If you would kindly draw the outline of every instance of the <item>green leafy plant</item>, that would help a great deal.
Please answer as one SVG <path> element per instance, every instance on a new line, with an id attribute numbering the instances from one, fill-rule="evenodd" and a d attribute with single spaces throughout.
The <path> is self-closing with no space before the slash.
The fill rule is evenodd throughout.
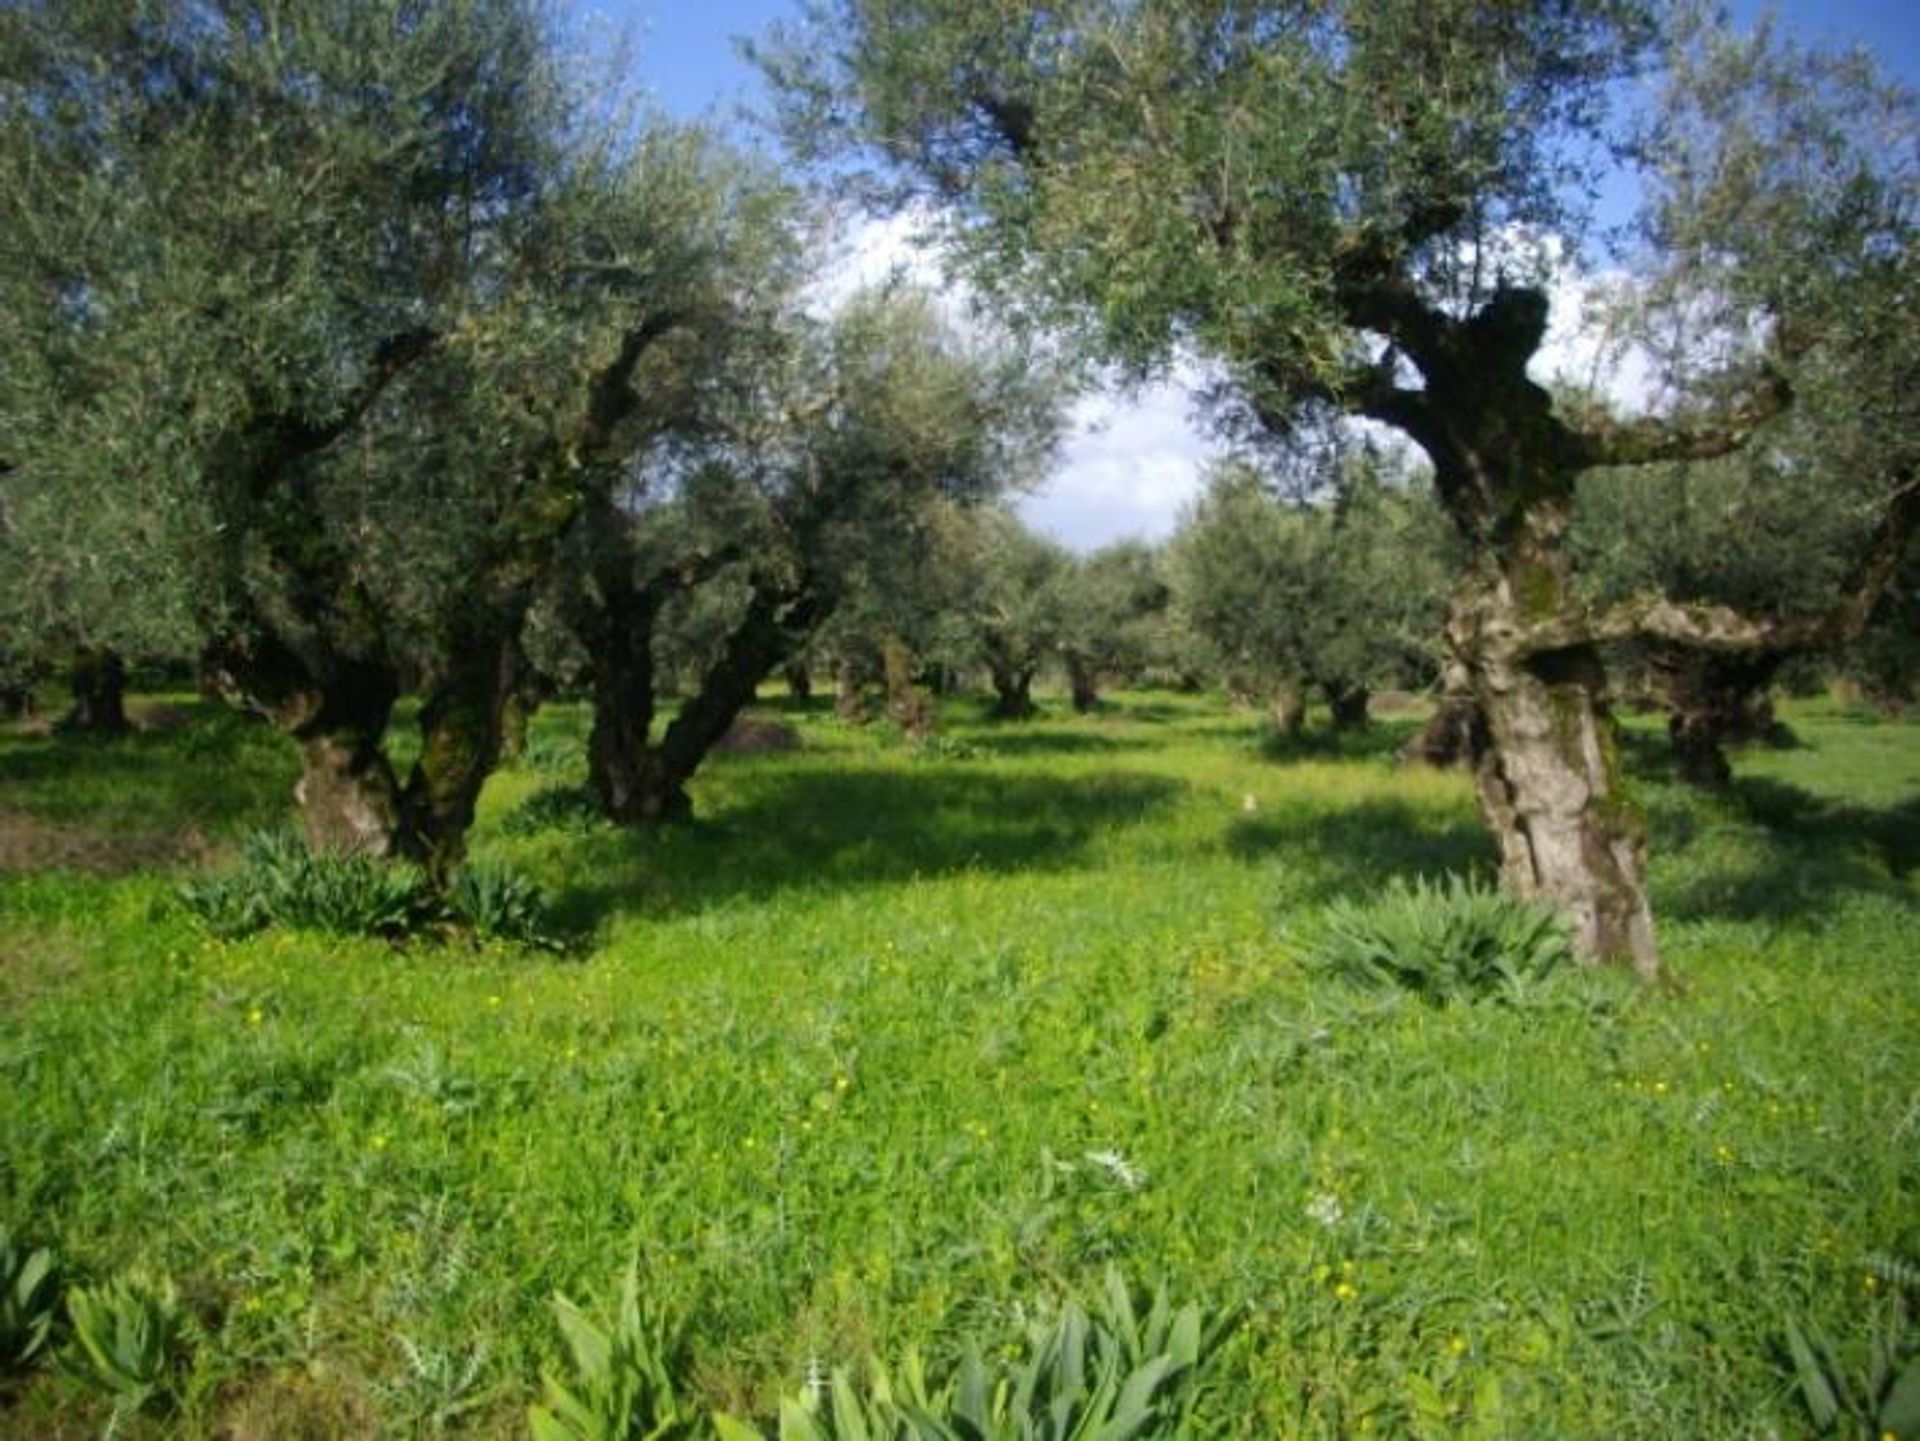
<path id="1" fill-rule="evenodd" d="M 1109 1270 L 1091 1313 L 1071 1298 L 1058 1312 L 1031 1321 L 1014 1359 L 988 1362 L 977 1347 L 968 1348 L 956 1373 L 939 1386 L 930 1386 L 918 1356 L 910 1356 L 897 1377 L 875 1363 L 864 1391 L 843 1370 L 781 1404 L 778 1436 L 784 1441 L 1068 1441 L 1072 1438 L 1130 1441 L 1193 1435 L 1194 1377 L 1224 1328 L 1207 1325 L 1197 1304 L 1174 1308 L 1162 1288 L 1142 1314 L 1118 1271 Z M 761 1433 L 735 1418 L 717 1417 L 714 1425 L 723 1441 L 763 1441 Z"/>
<path id="2" fill-rule="evenodd" d="M 75 1287 L 66 1294 L 75 1350 L 71 1366 L 74 1373 L 114 1398 L 114 1428 L 121 1418 L 170 1395 L 174 1373 L 180 1358 L 181 1312 L 173 1286 L 167 1282 L 151 1282 L 136 1276 L 124 1276 L 95 1287 Z"/>
<path id="3" fill-rule="evenodd" d="M 272 925 L 340 934 L 399 936 L 415 928 L 432 913 L 424 874 L 415 866 L 363 856 L 313 852 L 296 833 L 282 830 L 258 832 L 246 842 L 241 869 L 226 877 L 182 887 L 181 900 L 213 933 L 232 937 Z"/>
<path id="4" fill-rule="evenodd" d="M 598 802 L 590 788 L 578 785 L 549 786 L 536 792 L 502 819 L 501 830 L 509 835 L 529 835 L 550 831 L 571 836 L 585 834 L 607 823 Z"/>
<path id="5" fill-rule="evenodd" d="M 602 1320 L 590 1316 L 567 1296 L 556 1294 L 553 1305 L 571 1364 L 571 1376 L 565 1379 L 549 1369 L 542 1372 L 545 1403 L 530 1407 L 529 1420 L 534 1441 L 664 1441 L 699 1434 L 699 1415 L 678 1394 L 670 1367 L 672 1336 L 661 1314 L 641 1299 L 637 1261 L 628 1267 L 612 1317 Z"/>
<path id="6" fill-rule="evenodd" d="M 55 1317 L 52 1257 L 47 1250 L 24 1251 L 7 1228 L 0 1225 L 0 1378 L 26 1369 L 45 1349 Z"/>
<path id="7" fill-rule="evenodd" d="M 504 941 L 536 949 L 560 950 L 564 945 L 554 926 L 548 900 L 537 884 L 522 874 L 494 865 L 472 864 L 457 871 L 447 891 L 446 904 L 452 917 L 470 927 L 479 939 Z"/>
<path id="8" fill-rule="evenodd" d="M 1873 1307 L 1863 1355 L 1845 1353 L 1822 1333 L 1787 1316 L 1783 1325 L 1786 1348 L 1803 1402 L 1817 1435 L 1868 1433 L 1881 1436 L 1920 1437 L 1920 1337 L 1912 1330 L 1911 1301 L 1920 1281 L 1920 1266 L 1896 1257 L 1872 1256 L 1865 1261 L 1866 1276 L 1883 1295 Z"/>
<path id="9" fill-rule="evenodd" d="M 1564 922 L 1551 910 L 1453 875 L 1442 883 L 1392 881 L 1383 895 L 1368 904 L 1339 903 L 1327 908 L 1309 939 L 1302 961 L 1311 969 L 1371 988 L 1403 987 L 1432 1003 L 1511 996 L 1572 962 L 1570 935 Z"/>

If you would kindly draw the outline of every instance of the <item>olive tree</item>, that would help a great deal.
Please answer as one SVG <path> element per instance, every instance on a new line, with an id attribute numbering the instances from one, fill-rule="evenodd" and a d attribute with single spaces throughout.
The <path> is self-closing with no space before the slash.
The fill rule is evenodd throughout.
<path id="1" fill-rule="evenodd" d="M 128 7 L 82 1 L 13 11 L 5 29 L 7 151 L 6 354 L 17 359 L 0 382 L 0 449 L 9 461 L 8 541 L 50 623 L 116 629 L 89 612 L 165 627 L 169 644 L 207 650 L 227 690 L 290 734 L 302 749 L 300 796 L 310 840 L 329 847 L 417 856 L 440 879 L 459 859 L 481 785 L 496 762 L 526 687 L 519 634 L 563 544 L 638 453 L 693 414 L 714 352 L 741 334 L 742 296 L 798 250 L 790 196 L 710 140 L 587 94 L 565 74 L 545 10 L 529 0 L 480 0 L 445 8 L 366 0 L 325 7 L 257 0 Z M 403 779 L 386 756 L 386 728 L 405 682 L 421 691 L 419 757 Z M 120 535 L 71 514 L 75 501 L 98 496 L 100 517 L 143 516 Z"/>
<path id="2" fill-rule="evenodd" d="M 804 19 L 761 50 L 793 136 L 818 154 L 859 146 L 879 156 L 882 189 L 945 203 L 961 258 L 980 285 L 1081 336 L 1091 351 L 1146 372 L 1188 345 L 1219 362 L 1243 405 L 1277 434 L 1317 407 L 1395 428 L 1427 454 L 1439 500 L 1467 548 L 1446 631 L 1453 662 L 1480 715 L 1477 791 L 1512 890 L 1551 899 L 1569 915 L 1583 956 L 1625 959 L 1650 976 L 1659 965 L 1646 889 L 1644 824 L 1626 796 L 1607 708 L 1602 646 L 1625 631 L 1703 629 L 1693 611 L 1650 603 L 1596 617 L 1578 594 L 1566 537 L 1578 479 L 1585 471 L 1730 453 L 1791 397 L 1796 372 L 1852 340 L 1801 305 L 1819 283 L 1845 292 L 1864 249 L 1869 269 L 1907 248 L 1912 193 L 1882 148 L 1827 124 L 1822 168 L 1741 165 L 1739 116 L 1695 107 L 1687 126 L 1698 158 L 1690 179 L 1655 173 L 1656 196 L 1748 213 L 1791 228 L 1794 249 L 1776 268 L 1806 283 L 1744 285 L 1763 258 L 1676 224 L 1651 238 L 1670 252 L 1722 255 L 1729 263 L 1695 292 L 1723 300 L 1745 345 L 1694 359 L 1671 406 L 1626 418 L 1564 407 L 1527 372 L 1546 336 L 1552 290 L 1517 240 L 1578 232 L 1581 190 L 1625 137 L 1608 112 L 1615 88 L 1660 55 L 1662 7 L 1630 0 L 1492 6 L 1476 0 L 1343 0 L 1322 4 L 1074 0 L 1041 8 L 1002 0 L 815 0 Z M 1724 76 L 1723 92 L 1784 105 L 1765 56 Z M 1809 114 L 1859 119 L 1861 107 L 1801 88 Z M 1691 53 L 1712 65 L 1720 40 L 1705 32 Z"/>
<path id="3" fill-rule="evenodd" d="M 686 784 L 762 682 L 796 656 L 847 596 L 887 567 L 912 567 L 925 555 L 915 538 L 941 503 L 973 503 L 1033 474 L 1058 432 L 1055 389 L 1044 368 L 986 336 L 961 334 L 928 297 L 908 290 L 857 294 L 827 321 L 789 314 L 785 348 L 763 356 L 756 384 L 722 409 L 714 434 L 693 442 L 693 467 L 651 507 L 643 493 L 630 493 L 624 515 L 608 509 L 594 530 L 594 587 L 579 613 L 595 676 L 595 722 L 590 748 L 594 784 L 609 815 L 629 823 L 673 819 L 691 812 Z M 736 610 L 698 686 L 656 736 L 651 648 L 660 607 L 668 598 L 712 581 L 735 586 Z"/>
<path id="4" fill-rule="evenodd" d="M 1167 655 L 1171 592 L 1158 551 L 1141 541 L 1119 541 L 1085 556 L 1071 557 L 1053 588 L 1060 629 L 1058 648 L 1067 672 L 1072 706 L 1081 714 L 1097 707 L 1101 685 L 1113 680 L 1134 681 Z"/>
<path id="5" fill-rule="evenodd" d="M 1188 510 L 1169 548 L 1176 603 L 1187 624 L 1212 643 L 1226 672 L 1239 684 L 1255 686 L 1269 696 L 1276 729 L 1288 735 L 1302 728 L 1307 690 L 1321 690 L 1336 729 L 1364 727 L 1371 692 L 1380 687 L 1428 677 L 1445 605 L 1446 536 L 1439 516 L 1423 496 L 1390 491 L 1371 467 L 1359 465 L 1337 493 L 1315 502 L 1292 502 L 1275 495 L 1254 469 L 1232 463 L 1215 468 L 1200 499 Z"/>

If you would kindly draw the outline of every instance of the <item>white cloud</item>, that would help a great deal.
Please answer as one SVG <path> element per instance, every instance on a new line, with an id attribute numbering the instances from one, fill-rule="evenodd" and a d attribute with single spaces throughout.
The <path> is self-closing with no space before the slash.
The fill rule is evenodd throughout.
<path id="1" fill-rule="evenodd" d="M 1018 507 L 1029 524 L 1076 550 L 1088 551 L 1123 538 L 1161 539 L 1172 532 L 1182 506 L 1197 493 L 1203 468 L 1215 449 L 1192 418 L 1192 389 L 1198 373 L 1184 367 L 1168 380 L 1130 393 L 1108 389 L 1083 398 L 1072 411 L 1072 431 L 1053 476 Z"/>

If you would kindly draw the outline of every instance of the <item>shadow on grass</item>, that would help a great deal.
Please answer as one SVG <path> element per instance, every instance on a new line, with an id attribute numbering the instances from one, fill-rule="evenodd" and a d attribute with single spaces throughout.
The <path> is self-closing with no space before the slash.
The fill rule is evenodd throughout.
<path id="1" fill-rule="evenodd" d="M 1421 722 L 1412 719 L 1374 720 L 1362 730 L 1343 730 L 1315 727 L 1293 735 L 1284 735 L 1268 727 L 1256 729 L 1257 743 L 1264 758 L 1281 763 L 1304 760 L 1348 760 L 1391 759 L 1421 727 Z"/>
<path id="2" fill-rule="evenodd" d="M 193 859 L 204 852 L 207 836 L 230 836 L 286 821 L 298 764 L 291 746 L 265 724 L 208 702 L 170 708 L 167 726 L 108 740 L 58 735 L 16 735 L 0 739 L 0 795 L 14 816 L 73 832 L 54 851 L 64 853 L 81 831 L 99 843 L 81 848 L 98 862 L 87 869 L 134 869 L 168 857 Z"/>
<path id="3" fill-rule="evenodd" d="M 1158 749 L 1155 743 L 1142 739 L 1052 730 L 1020 731 L 1004 725 L 969 732 L 965 738 L 967 744 L 990 754 L 1008 757 L 1105 754 L 1131 750 Z"/>
<path id="4" fill-rule="evenodd" d="M 1226 832 L 1226 848 L 1241 859 L 1272 858 L 1288 865 L 1290 898 L 1305 902 L 1357 896 L 1394 878 L 1409 879 L 1484 870 L 1497 865 L 1498 854 L 1486 829 L 1470 816 L 1449 817 L 1393 800 L 1371 800 L 1333 810 L 1302 806 L 1273 816 L 1235 821 Z"/>
<path id="5" fill-rule="evenodd" d="M 1880 895 L 1914 907 L 1920 900 L 1910 882 L 1920 867 L 1920 797 L 1883 807 L 1871 807 L 1824 797 L 1772 778 L 1740 777 L 1723 794 L 1703 794 L 1675 786 L 1653 793 L 1650 818 L 1660 912 L 1684 919 L 1720 918 L 1782 922 L 1826 915 L 1854 895 Z"/>
<path id="6" fill-rule="evenodd" d="M 1072 869 L 1098 834 L 1151 820 L 1185 790 L 1177 781 L 1135 774 L 1093 778 L 884 771 L 767 770 L 757 777 L 745 797 L 710 820 L 640 832 L 603 829 L 581 839 L 570 872 L 582 882 L 556 895 L 557 910 L 570 926 L 591 926 L 617 913 L 695 910 L 794 889 L 846 890 L 968 870 L 1000 873 Z"/>

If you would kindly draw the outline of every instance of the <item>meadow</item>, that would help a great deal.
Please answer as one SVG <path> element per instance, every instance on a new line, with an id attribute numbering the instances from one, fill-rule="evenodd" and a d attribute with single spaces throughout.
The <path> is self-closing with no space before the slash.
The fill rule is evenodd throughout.
<path id="1" fill-rule="evenodd" d="M 630 1262 L 673 1333 L 673 1364 L 698 1405 L 763 1417 L 819 1369 L 1000 1343 L 1021 1318 L 1119 1275 L 1201 1306 L 1223 1331 L 1197 1382 L 1196 1434 L 1229 1436 L 1750 1437 L 1813 1435 L 1818 1421 L 1789 1334 L 1806 1338 L 1839 1396 L 1864 1386 L 1876 1349 L 1910 1353 L 1911 1268 L 1920 1245 L 1920 728 L 1813 701 L 1786 707 L 1799 745 L 1741 755 L 1733 789 L 1711 797 L 1674 786 L 1652 723 L 1631 729 L 1628 750 L 1653 833 L 1655 902 L 1676 987 L 1652 991 L 1615 972 L 1566 973 L 1501 1003 L 1436 1005 L 1319 976 L 1301 962 L 1325 907 L 1379 895 L 1392 879 L 1491 869 L 1466 778 L 1397 765 L 1410 716 L 1355 737 L 1280 744 L 1214 698 L 1122 695 L 1094 716 L 997 725 L 961 699 L 931 746 L 836 723 L 827 704 L 769 703 L 801 736 L 797 751 L 717 758 L 696 784 L 697 824 L 638 834 L 601 823 L 580 796 L 585 713 L 555 705 L 485 793 L 475 852 L 537 878 L 573 943 L 563 952 L 268 930 L 237 941 L 209 937 L 177 899 L 182 881 L 228 864 L 248 831 L 289 821 L 293 757 L 267 729 L 175 697 L 152 730 L 112 744 L 0 735 L 0 1222 L 78 1282 L 134 1272 L 173 1281 L 186 1317 L 170 1407 L 124 1419 L 123 1434 L 255 1437 L 525 1433 L 527 1407 L 561 1354 L 551 1297 L 608 1300 Z M 98 1435 L 111 1406 L 69 1368 L 38 1365 L 0 1396 L 0 1433 Z"/>

